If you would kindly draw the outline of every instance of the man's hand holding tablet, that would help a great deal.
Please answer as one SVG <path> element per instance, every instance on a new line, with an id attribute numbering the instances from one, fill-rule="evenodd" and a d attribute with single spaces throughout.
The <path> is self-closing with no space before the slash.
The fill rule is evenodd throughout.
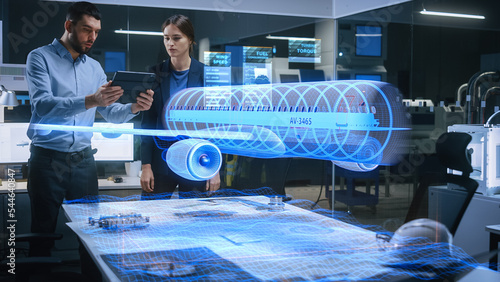
<path id="1" fill-rule="evenodd" d="M 155 73 L 138 72 L 120 71 L 116 71 L 112 80 L 111 86 L 121 86 L 124 92 L 117 102 L 126 104 L 127 103 L 138 103 L 137 98 L 141 92 L 149 94 L 147 90 L 152 88 L 155 81 Z"/>

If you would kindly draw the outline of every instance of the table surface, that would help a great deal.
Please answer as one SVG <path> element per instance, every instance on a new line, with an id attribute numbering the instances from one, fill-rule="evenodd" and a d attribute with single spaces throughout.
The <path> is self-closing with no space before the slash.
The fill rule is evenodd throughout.
<path id="1" fill-rule="evenodd" d="M 140 182 L 140 177 L 121 176 L 122 180 L 122 182 L 118 183 L 105 179 L 98 179 L 98 185 L 100 190 L 122 189 L 141 189 Z"/>
<path id="2" fill-rule="evenodd" d="M 395 253 L 385 241 L 377 239 L 375 232 L 314 212 L 286 203 L 283 211 L 269 211 L 270 198 L 263 196 L 240 197 L 114 202 L 62 205 L 71 222 L 67 224 L 80 237 L 107 279 L 111 281 L 128 280 L 153 280 L 168 276 L 184 280 L 249 281 L 269 281 L 350 280 L 371 279 L 386 280 L 403 275 L 422 276 L 422 270 L 405 270 L 401 265 L 415 260 L 415 250 L 411 249 L 406 253 L 398 249 Z M 88 225 L 88 218 L 120 214 L 137 213 L 150 218 L 149 224 L 142 228 L 106 229 Z M 448 260 L 465 260 L 468 267 L 474 267 L 465 254 L 458 251 L 452 257 L 440 255 L 440 250 L 450 250 L 449 246 L 438 246 L 431 244 L 419 248 L 418 256 L 423 256 L 431 264 L 445 265 Z"/>
<path id="3" fill-rule="evenodd" d="M 491 232 L 496 234 L 500 234 L 500 224 L 496 224 L 498 225 L 489 225 L 485 227 L 486 231 Z"/>

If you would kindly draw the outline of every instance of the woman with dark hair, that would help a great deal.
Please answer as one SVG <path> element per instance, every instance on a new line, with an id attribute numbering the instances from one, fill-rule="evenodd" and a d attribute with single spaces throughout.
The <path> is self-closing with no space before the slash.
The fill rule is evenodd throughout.
<path id="1" fill-rule="evenodd" d="M 169 59 L 153 67 L 150 71 L 155 73 L 157 78 L 157 84 L 154 88 L 154 100 L 150 110 L 143 113 L 142 128 L 153 129 L 163 129 L 162 115 L 163 107 L 170 97 L 181 90 L 187 88 L 204 86 L 204 65 L 190 56 L 194 43 L 194 28 L 189 18 L 183 15 L 174 15 L 167 19 L 162 26 L 164 37 L 164 43 Z M 214 191 L 220 188 L 220 178 L 219 174 L 206 181 L 192 181 L 184 179 L 173 172 L 162 158 L 162 150 L 158 149 L 152 137 L 143 135 L 141 146 L 142 173 L 141 178 L 141 186 L 144 193 L 167 193 L 168 198 L 178 185 L 179 192 L 200 191 Z"/>

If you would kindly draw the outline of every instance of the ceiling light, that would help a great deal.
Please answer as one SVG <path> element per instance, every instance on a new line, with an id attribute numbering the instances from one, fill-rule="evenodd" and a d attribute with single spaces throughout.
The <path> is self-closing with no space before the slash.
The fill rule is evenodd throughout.
<path id="1" fill-rule="evenodd" d="M 125 30 L 120 30 L 122 29 L 118 30 L 115 30 L 115 33 L 122 34 L 140 35 L 148 35 L 159 36 L 163 36 L 163 34 L 162 32 L 144 31 Z"/>
<path id="2" fill-rule="evenodd" d="M 424 9 L 425 10 L 420 11 L 421 14 L 426 15 L 440 16 L 449 17 L 467 18 L 472 19 L 480 19 L 484 20 L 485 18 L 484 16 L 478 15 L 465 14 L 455 13 L 442 12 L 432 11 L 428 11 Z"/>
<path id="3" fill-rule="evenodd" d="M 383 35 L 381 34 L 371 34 L 363 33 L 365 34 L 358 33 L 360 34 L 355 34 L 356 37 L 380 37 Z"/>
<path id="4" fill-rule="evenodd" d="M 312 38 L 308 38 L 296 37 L 278 36 L 273 36 L 270 35 L 266 36 L 266 39 L 284 40 L 296 40 L 309 41 L 313 41 L 318 40 L 320 39 Z"/>

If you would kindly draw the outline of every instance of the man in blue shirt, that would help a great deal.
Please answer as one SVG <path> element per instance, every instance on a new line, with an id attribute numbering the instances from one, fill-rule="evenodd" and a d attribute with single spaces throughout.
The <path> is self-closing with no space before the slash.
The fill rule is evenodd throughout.
<path id="1" fill-rule="evenodd" d="M 122 87 L 111 85 L 99 63 L 86 55 L 94 43 L 101 28 L 99 11 L 93 4 L 86 2 L 76 2 L 69 7 L 64 27 L 65 31 L 60 40 L 56 39 L 50 44 L 33 50 L 27 57 L 27 78 L 32 111 L 31 124 L 55 124 L 85 126 L 93 126 L 96 110 L 109 122 L 118 123 L 126 122 L 142 111 L 148 110 L 153 102 L 153 91 L 149 90 L 139 96 L 136 103 L 123 105 L 115 102 L 123 93 Z M 98 195 L 97 171 L 90 142 L 93 133 L 66 131 L 53 131 L 49 133 L 37 130 L 29 129 L 28 135 L 32 141 L 31 154 L 28 164 L 28 192 L 30 197 L 32 218 L 31 231 L 37 233 L 54 233 L 60 207 L 64 199 L 73 200 Z M 53 244 L 41 243 L 33 243 L 30 247 L 30 254 L 50 256 L 50 250 Z"/>

